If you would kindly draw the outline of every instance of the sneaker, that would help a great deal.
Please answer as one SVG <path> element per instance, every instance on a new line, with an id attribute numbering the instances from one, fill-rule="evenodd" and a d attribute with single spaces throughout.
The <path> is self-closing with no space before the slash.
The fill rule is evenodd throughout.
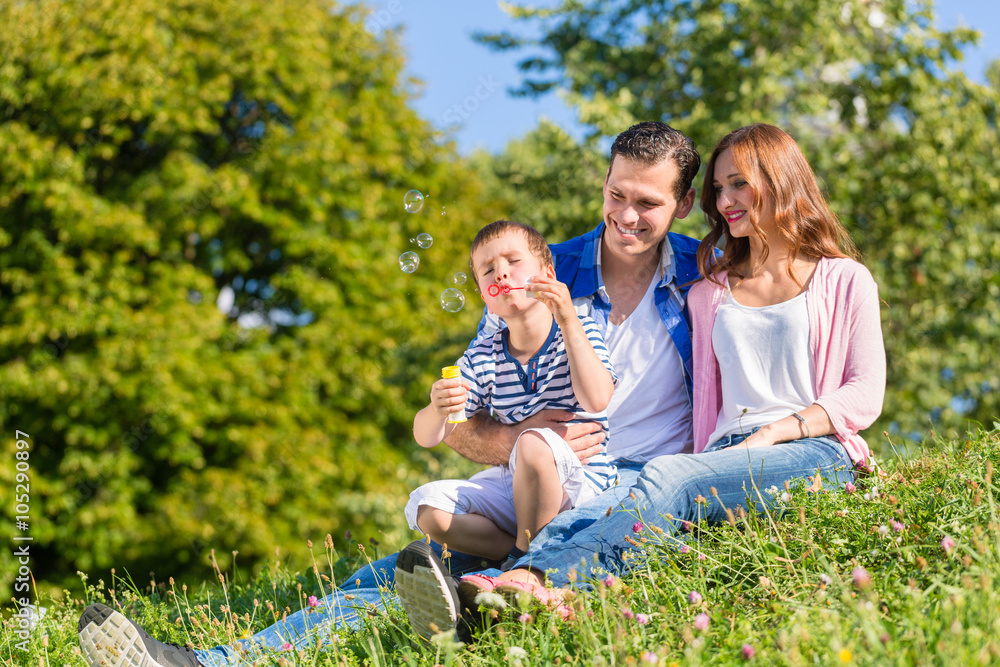
<path id="1" fill-rule="evenodd" d="M 83 658 L 93 667 L 203 667 L 192 649 L 158 641 L 120 613 L 102 604 L 92 604 L 83 611 L 78 624 L 78 636 Z"/>
<path id="2" fill-rule="evenodd" d="M 419 539 L 405 547 L 398 555 L 395 568 L 395 588 L 412 627 L 416 633 L 427 640 L 443 632 L 453 632 L 458 639 L 457 628 L 461 612 L 455 580 L 446 570 L 427 542 Z"/>

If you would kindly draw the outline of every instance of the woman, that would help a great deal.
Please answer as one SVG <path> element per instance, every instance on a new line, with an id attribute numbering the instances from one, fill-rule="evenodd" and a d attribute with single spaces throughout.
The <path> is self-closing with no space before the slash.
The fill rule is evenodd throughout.
<path id="1" fill-rule="evenodd" d="M 842 225 L 823 199 L 812 171 L 792 137 L 773 125 L 757 124 L 735 130 L 720 141 L 709 160 L 700 203 L 713 228 L 699 247 L 699 266 L 704 279 L 690 290 L 688 303 L 693 325 L 694 365 L 694 451 L 717 450 L 730 446 L 761 447 L 820 438 L 842 447 L 854 463 L 863 463 L 870 454 L 866 442 L 857 434 L 880 414 L 885 384 L 885 358 L 880 326 L 877 288 L 867 269 L 853 259 L 857 254 Z M 722 258 L 715 259 L 714 247 L 725 238 Z"/>

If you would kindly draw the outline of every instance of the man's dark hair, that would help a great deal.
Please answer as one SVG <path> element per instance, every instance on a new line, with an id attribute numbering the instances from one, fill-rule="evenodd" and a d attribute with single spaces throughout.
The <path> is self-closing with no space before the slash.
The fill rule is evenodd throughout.
<path id="1" fill-rule="evenodd" d="M 680 132 L 662 122 L 646 121 L 634 125 L 617 136 L 612 146 L 609 167 L 609 171 L 616 156 L 653 166 L 672 159 L 678 169 L 678 178 L 675 184 L 675 198 L 679 203 L 687 193 L 700 167 L 701 160 L 692 140 Z"/>

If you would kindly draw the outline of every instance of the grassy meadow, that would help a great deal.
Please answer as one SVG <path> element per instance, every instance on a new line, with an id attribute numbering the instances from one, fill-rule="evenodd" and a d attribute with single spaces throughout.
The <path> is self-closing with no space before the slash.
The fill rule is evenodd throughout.
<path id="1" fill-rule="evenodd" d="M 820 481 L 758 491 L 775 496 L 780 512 L 733 513 L 728 524 L 691 526 L 681 541 L 640 524 L 629 538 L 640 546 L 630 576 L 594 581 L 594 590 L 571 599 L 572 615 L 566 620 L 546 609 L 526 608 L 502 615 L 470 645 L 461 645 L 442 637 L 428 644 L 412 634 L 398 605 L 370 612 L 362 629 L 341 631 L 332 645 L 277 653 L 255 664 L 292 666 L 387 665 L 727 665 L 731 664 L 820 665 L 1000 665 L 1000 490 L 993 471 L 1000 462 L 1000 424 L 991 431 L 980 430 L 957 440 L 927 442 L 918 457 L 882 459 L 875 473 L 859 479 L 852 492 L 829 492 Z M 359 565 L 402 545 L 356 545 L 348 556 L 335 551 L 330 539 L 314 536 L 314 568 L 291 572 L 279 559 L 256 577 L 245 576 L 237 565 L 208 582 L 139 581 L 111 572 L 80 573 L 87 593 L 37 602 L 49 610 L 22 650 L 15 626 L 8 620 L 0 637 L 0 662 L 28 666 L 85 665 L 77 647 L 76 624 L 84 605 L 95 600 L 122 607 L 157 638 L 205 648 L 234 641 L 267 626 L 286 612 L 310 607 L 310 596 L 320 596 Z"/>

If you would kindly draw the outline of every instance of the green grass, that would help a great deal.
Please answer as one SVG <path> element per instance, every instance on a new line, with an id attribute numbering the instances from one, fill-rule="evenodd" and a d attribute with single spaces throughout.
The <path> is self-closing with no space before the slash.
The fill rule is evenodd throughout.
<path id="1" fill-rule="evenodd" d="M 572 599 L 573 617 L 566 621 L 543 609 L 527 609 L 532 619 L 523 623 L 512 613 L 478 635 L 476 643 L 465 647 L 444 641 L 427 644 L 412 635 L 399 608 L 370 613 L 363 630 L 341 632 L 332 647 L 267 657 L 258 664 L 305 665 L 494 665 L 498 664 L 677 665 L 749 663 L 787 665 L 953 665 L 1000 664 L 1000 490 L 992 472 L 1000 459 L 1000 432 L 972 433 L 959 441 L 930 443 L 919 458 L 882 461 L 880 473 L 859 480 L 855 493 L 809 491 L 802 485 L 760 491 L 777 495 L 783 512 L 736 514 L 728 524 L 695 526 L 684 543 L 646 529 L 632 536 L 642 542 L 630 576 Z M 187 587 L 175 582 L 127 582 L 113 575 L 111 586 L 84 576 L 88 600 L 39 600 L 49 611 L 24 652 L 16 647 L 20 639 L 8 624 L 0 637 L 0 660 L 17 665 L 84 665 L 77 649 L 76 622 L 86 602 L 101 601 L 122 607 L 154 636 L 203 648 L 233 641 L 268 625 L 285 612 L 307 607 L 309 595 L 321 596 L 365 559 L 362 552 L 348 559 L 317 544 L 315 569 L 294 573 L 278 563 L 249 581 L 238 572 L 220 572 L 217 580 Z M 707 615 L 708 627 L 699 630 L 701 613 Z M 955 542 L 947 551 L 941 544 L 946 537 Z"/>

